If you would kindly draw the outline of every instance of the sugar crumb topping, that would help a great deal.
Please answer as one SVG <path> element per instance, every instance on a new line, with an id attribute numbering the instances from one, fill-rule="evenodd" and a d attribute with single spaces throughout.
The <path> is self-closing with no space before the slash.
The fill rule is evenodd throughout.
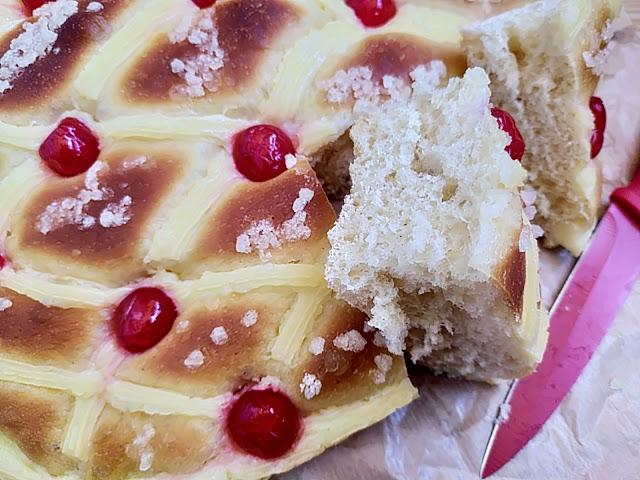
<path id="1" fill-rule="evenodd" d="M 25 69 L 50 52 L 58 37 L 57 31 L 66 21 L 70 17 L 78 11 L 78 2 L 74 0 L 58 0 L 58 1 L 46 3 L 33 12 L 36 19 L 35 23 L 24 22 L 22 26 L 23 32 L 11 41 L 9 48 L 0 59 L 0 93 L 12 88 L 11 81 Z"/>
<path id="2" fill-rule="evenodd" d="M 245 327 L 249 327 L 253 325 L 257 322 L 258 318 L 258 312 L 255 310 L 248 310 L 244 315 L 241 321 L 241 322 Z"/>
<path id="3" fill-rule="evenodd" d="M 374 335 L 373 342 L 374 345 L 381 348 L 388 348 L 386 340 L 384 336 L 381 331 L 376 331 Z"/>
<path id="4" fill-rule="evenodd" d="M 270 248 L 279 248 L 285 243 L 298 241 L 306 239 L 311 236 L 311 229 L 305 224 L 307 216 L 305 209 L 314 196 L 314 191 L 308 188 L 301 188 L 297 197 L 292 206 L 294 214 L 291 218 L 283 222 L 280 227 L 275 227 L 270 220 L 261 220 L 253 223 L 250 227 L 237 237 L 236 242 L 236 251 L 240 253 L 250 253 L 254 251 L 258 251 L 261 258 L 267 258 L 271 255 L 266 251 Z"/>
<path id="5" fill-rule="evenodd" d="M 353 67 L 347 70 L 340 70 L 327 80 L 320 82 L 320 88 L 326 91 L 326 98 L 328 102 L 337 104 L 345 102 L 352 99 L 373 102 L 379 101 L 381 97 L 400 98 L 407 97 L 410 93 L 410 87 L 406 81 L 396 76 L 386 75 L 380 80 L 374 80 L 372 68 L 365 66 L 360 66 L 358 67 Z"/>
<path id="6" fill-rule="evenodd" d="M 131 218 L 130 210 L 129 209 L 132 203 L 132 198 L 127 195 L 121 199 L 119 203 L 109 203 L 101 213 L 100 216 L 100 225 L 105 228 L 117 227 L 125 225 Z"/>
<path id="7" fill-rule="evenodd" d="M 325 339 L 321 337 L 317 337 L 312 339 L 309 345 L 309 352 L 314 355 L 319 355 L 323 353 L 325 346 Z"/>
<path id="8" fill-rule="evenodd" d="M 8 309 L 13 306 L 13 302 L 9 299 L 5 298 L 0 298 L 0 312 L 4 311 Z"/>
<path id="9" fill-rule="evenodd" d="M 203 365 L 204 363 L 204 356 L 201 350 L 195 350 L 190 353 L 188 357 L 184 361 L 184 365 L 191 369 L 194 369 Z"/>
<path id="10" fill-rule="evenodd" d="M 98 12 L 104 9 L 104 5 L 102 3 L 95 1 L 89 3 L 86 7 L 86 11 L 92 13 Z"/>
<path id="11" fill-rule="evenodd" d="M 141 156 L 134 159 L 125 161 L 122 165 L 124 169 L 130 169 L 144 165 L 147 161 L 147 157 L 145 156 Z"/>
<path id="12" fill-rule="evenodd" d="M 296 165 L 297 161 L 297 157 L 295 155 L 291 154 L 287 154 L 285 157 L 285 164 L 287 169 L 291 169 L 292 168 Z"/>
<path id="13" fill-rule="evenodd" d="M 36 229 L 44 235 L 68 225 L 75 225 L 81 230 L 86 230 L 94 226 L 98 220 L 101 226 L 105 228 L 119 227 L 128 223 L 131 218 L 130 208 L 133 202 L 130 196 L 124 196 L 120 201 L 108 204 L 101 212 L 98 219 L 86 213 L 85 209 L 91 202 L 107 200 L 113 197 L 114 193 L 111 189 L 101 187 L 98 177 L 98 173 L 107 167 L 104 163 L 96 161 L 86 173 L 85 177 L 84 186 L 75 197 L 67 197 L 53 202 L 46 207 L 44 212 L 39 215 L 36 220 Z"/>
<path id="14" fill-rule="evenodd" d="M 218 326 L 213 329 L 210 335 L 212 342 L 217 345 L 223 345 L 227 343 L 229 338 L 226 329 L 222 326 Z"/>
<path id="15" fill-rule="evenodd" d="M 333 344 L 338 348 L 345 351 L 358 352 L 363 351 L 367 343 L 367 342 L 361 334 L 356 330 L 351 330 L 334 338 Z"/>
<path id="16" fill-rule="evenodd" d="M 321 381 L 313 374 L 305 373 L 301 383 L 300 384 L 300 390 L 303 394 L 307 400 L 311 399 L 319 394 L 322 387 Z"/>
<path id="17" fill-rule="evenodd" d="M 176 29 L 169 34 L 170 41 L 174 44 L 182 42 L 186 40 L 191 44 L 197 47 L 199 53 L 189 58 L 175 58 L 171 60 L 170 65 L 171 71 L 181 77 L 185 83 L 177 88 L 173 93 L 180 95 L 186 94 L 190 97 L 203 97 L 207 91 L 216 92 L 220 87 L 219 70 L 223 67 L 225 54 L 219 44 L 218 33 L 213 17 L 213 11 L 202 11 L 190 16 L 185 16 Z"/>
<path id="18" fill-rule="evenodd" d="M 143 427 L 143 431 L 137 435 L 133 442 L 133 444 L 126 447 L 126 453 L 133 458 L 139 455 L 140 459 L 139 470 L 143 472 L 150 470 L 152 465 L 154 456 L 153 449 L 150 445 L 150 441 L 155 437 L 156 433 L 154 427 L 150 424 L 145 424 Z"/>
<path id="19" fill-rule="evenodd" d="M 178 333 L 182 333 L 184 332 L 189 328 L 190 322 L 187 320 L 182 320 L 177 324 L 176 329 L 176 330 Z"/>
<path id="20" fill-rule="evenodd" d="M 378 368 L 372 370 L 371 373 L 375 384 L 380 384 L 386 382 L 386 375 L 390 370 L 393 364 L 393 360 L 391 356 L 386 354 L 379 354 L 374 357 L 374 362 Z"/>

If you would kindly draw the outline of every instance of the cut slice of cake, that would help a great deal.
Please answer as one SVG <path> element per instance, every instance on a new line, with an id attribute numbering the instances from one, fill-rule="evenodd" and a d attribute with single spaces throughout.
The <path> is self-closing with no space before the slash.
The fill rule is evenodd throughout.
<path id="1" fill-rule="evenodd" d="M 590 98 L 595 90 L 607 51 L 606 46 L 612 35 L 610 22 L 621 10 L 622 0 L 542 0 L 529 5 L 463 28 L 463 43 L 470 65 L 484 67 L 491 79 L 492 100 L 496 106 L 510 112 L 515 118 L 528 146 L 522 163 L 529 172 L 528 182 L 537 192 L 538 221 L 544 229 L 546 246 L 561 245 L 577 256 L 583 250 L 596 223 L 601 185 L 600 165 L 591 159 L 598 153 L 598 139 L 602 139 L 603 124 L 595 126 L 600 128 L 590 144 L 594 123 Z"/>
<path id="2" fill-rule="evenodd" d="M 380 330 L 390 350 L 398 353 L 406 346 L 412 359 L 441 373 L 483 380 L 520 377 L 532 371 L 541 358 L 546 342 L 547 316 L 540 304 L 537 245 L 523 206 L 531 202 L 531 195 L 521 191 L 526 171 L 504 151 L 511 139 L 500 128 L 490 109 L 489 79 L 481 68 L 470 69 L 462 79 L 453 77 L 445 88 L 440 86 L 443 65 L 435 61 L 429 68 L 421 67 L 412 72 L 413 88 L 409 99 L 391 99 L 379 106 L 359 105 L 363 115 L 351 129 L 356 158 L 350 169 L 353 184 L 336 225 L 328 234 L 332 247 L 325 272 L 329 285 L 339 296 L 370 315 L 369 325 Z"/>

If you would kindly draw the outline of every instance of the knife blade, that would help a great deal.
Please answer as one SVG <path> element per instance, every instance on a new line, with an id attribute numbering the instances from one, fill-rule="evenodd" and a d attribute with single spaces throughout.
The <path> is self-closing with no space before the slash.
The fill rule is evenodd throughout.
<path id="1" fill-rule="evenodd" d="M 500 469 L 529 442 L 561 403 L 598 347 L 623 304 L 640 274 L 640 170 L 630 185 L 616 190 L 611 197 L 611 203 L 585 251 L 578 261 L 551 310 L 548 345 L 542 360 L 534 373 L 522 379 L 513 382 L 505 400 L 509 414 L 505 421 L 496 420 L 483 458 L 480 475 L 484 479 Z"/>

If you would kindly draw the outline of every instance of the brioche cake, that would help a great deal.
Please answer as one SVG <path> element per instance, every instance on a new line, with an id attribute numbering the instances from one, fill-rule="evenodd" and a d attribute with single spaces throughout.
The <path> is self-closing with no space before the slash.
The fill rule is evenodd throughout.
<path id="1" fill-rule="evenodd" d="M 563 246 L 576 256 L 584 249 L 597 220 L 601 186 L 601 167 L 595 158 L 601 149 L 606 121 L 606 110 L 601 100 L 593 95 L 608 51 L 607 45 L 612 36 L 611 21 L 621 10 L 622 0 L 542 0 L 462 28 L 464 46 L 470 66 L 480 66 L 490 74 L 493 104 L 510 112 L 516 120 L 528 147 L 522 161 L 529 174 L 527 181 L 536 191 L 537 222 L 545 229 L 545 246 Z"/>
<path id="2" fill-rule="evenodd" d="M 327 234 L 336 216 L 304 154 L 327 143 L 332 122 L 351 109 L 348 101 L 340 108 L 324 100 L 327 90 L 320 86 L 306 112 L 307 91 L 292 91 L 313 66 L 304 63 L 305 42 L 320 42 L 334 32 L 350 32 L 351 44 L 343 36 L 336 39 L 346 63 L 360 63 L 359 52 L 377 30 L 360 24 L 352 9 L 339 2 L 221 0 L 215 4 L 183 0 L 50 1 L 19 19 L 19 2 L 3 13 L 0 58 L 0 479 L 41 479 L 215 478 L 260 479 L 292 468 L 411 401 L 417 394 L 407 378 L 403 356 L 393 355 L 365 324 L 366 315 L 335 297 L 325 284 L 324 267 L 329 248 Z M 432 14 L 433 8 L 407 4 L 397 13 L 396 22 L 409 22 L 412 13 Z M 439 53 L 429 43 L 406 69 Z M 321 73 L 333 78 L 332 68 L 342 67 L 327 49 L 331 62 Z M 391 40 L 405 25 L 388 22 Z M 327 116 L 313 114 L 318 103 Z"/>
<path id="3" fill-rule="evenodd" d="M 332 247 L 325 271 L 329 285 L 340 297 L 371 315 L 368 324 L 381 331 L 383 343 L 394 353 L 406 349 L 413 361 L 429 366 L 435 372 L 481 380 L 521 377 L 532 371 L 541 358 L 546 344 L 548 320 L 540 301 L 536 229 L 528 222 L 534 213 L 532 192 L 522 189 L 526 173 L 516 159 L 522 156 L 523 145 L 508 115 L 490 108 L 489 79 L 483 70 L 475 68 L 441 86 L 445 68 L 436 61 L 428 68 L 420 67 L 412 73 L 413 83 L 410 98 L 392 98 L 379 105 L 361 104 L 362 115 L 350 131 L 355 147 L 355 159 L 350 169 L 353 186 L 345 201 L 336 225 L 328 232 Z"/>

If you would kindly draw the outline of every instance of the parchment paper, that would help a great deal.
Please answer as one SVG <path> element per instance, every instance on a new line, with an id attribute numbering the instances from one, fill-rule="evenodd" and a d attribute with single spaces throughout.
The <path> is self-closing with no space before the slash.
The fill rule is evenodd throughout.
<path id="1" fill-rule="evenodd" d="M 600 347 L 563 403 L 538 434 L 517 456 L 492 478 L 496 480 L 518 479 L 553 480 L 585 479 L 640 480 L 640 282 L 638 282 Z M 432 376 L 414 366 L 409 373 L 420 392 L 420 398 L 382 422 L 356 435 L 312 461 L 281 477 L 277 480 L 465 480 L 478 479 L 481 459 L 497 412 L 509 385 L 492 386 Z M 616 186 L 628 183 L 637 164 L 640 135 L 640 34 L 628 27 L 617 35 L 608 70 L 596 93 L 604 99 L 609 114 L 605 145 L 601 158 L 603 162 L 603 204 L 608 203 L 608 195 Z M 541 268 L 544 301 L 550 305 L 564 282 L 574 262 L 571 256 L 561 250 L 542 253 Z"/>

